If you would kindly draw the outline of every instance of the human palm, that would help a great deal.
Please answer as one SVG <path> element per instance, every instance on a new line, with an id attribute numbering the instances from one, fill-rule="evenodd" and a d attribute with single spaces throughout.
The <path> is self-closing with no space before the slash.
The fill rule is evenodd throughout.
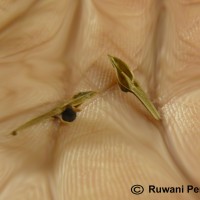
<path id="1" fill-rule="evenodd" d="M 135 0 L 83 1 L 62 0 L 58 1 L 23 1 L 19 2 L 15 1 L 0 1 L 0 31 L 1 102 L 0 106 L 1 114 L 0 166 L 1 178 L 1 199 L 54 199 L 58 200 L 101 199 L 107 200 L 138 199 L 198 199 L 198 194 L 193 193 L 173 194 L 148 194 L 148 185 L 165 186 L 200 185 L 199 161 L 199 108 L 199 77 L 200 73 L 199 60 L 200 36 L 199 37 L 200 2 L 196 0 L 156 1 Z M 68 99 L 78 92 L 87 90 L 98 91 L 98 95 L 84 104 L 75 121 L 67 125 L 60 123 L 56 120 L 46 120 L 21 131 L 16 137 L 6 134 L 28 120 L 48 111 L 56 106 L 58 102 Z M 131 94 L 122 92 L 117 85 L 117 79 L 107 54 L 119 57 L 129 65 L 135 76 L 158 109 L 163 119 L 159 121 L 154 120 L 137 98 Z M 131 187 L 136 184 L 144 185 L 144 193 L 138 196 L 131 193 Z"/>

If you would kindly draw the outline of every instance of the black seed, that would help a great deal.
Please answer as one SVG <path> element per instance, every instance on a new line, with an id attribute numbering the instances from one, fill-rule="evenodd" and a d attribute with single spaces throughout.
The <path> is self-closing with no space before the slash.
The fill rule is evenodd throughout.
<path id="1" fill-rule="evenodd" d="M 17 131 L 13 131 L 11 134 L 11 135 L 16 136 L 17 135 Z"/>
<path id="2" fill-rule="evenodd" d="M 75 120 L 76 118 L 76 113 L 73 109 L 72 106 L 67 106 L 65 110 L 61 113 L 62 120 L 67 122 L 71 122 Z"/>

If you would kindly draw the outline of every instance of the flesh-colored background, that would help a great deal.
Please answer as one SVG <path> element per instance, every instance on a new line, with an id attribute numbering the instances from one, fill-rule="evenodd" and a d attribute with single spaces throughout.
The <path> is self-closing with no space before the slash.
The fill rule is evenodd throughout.
<path id="1" fill-rule="evenodd" d="M 200 149 L 200 19 L 200 0 L 194 0 L 54 0 L 43 1 L 25 0 L 0 0 L 0 7 L 0 123 L 0 200 L 36 200 L 86 200 L 165 199 L 199 199 L 199 194 L 148 194 L 148 184 L 159 186 L 178 186 L 192 184 L 200 187 L 199 159 Z M 9 132 L 26 121 L 47 111 L 55 106 L 59 102 L 69 98 L 78 92 L 86 90 L 96 90 L 100 93 L 93 99 L 84 105 L 76 120 L 68 125 L 62 125 L 55 121 L 47 120 L 20 132 L 16 137 L 8 136 Z M 162 117 L 162 121 L 156 122 L 133 94 L 122 93 L 118 87 L 114 71 L 108 59 L 107 54 L 119 57 L 130 66 L 136 77 L 157 107 Z M 142 184 L 145 189 L 144 194 L 136 196 L 131 193 L 130 189 L 133 184 Z"/>

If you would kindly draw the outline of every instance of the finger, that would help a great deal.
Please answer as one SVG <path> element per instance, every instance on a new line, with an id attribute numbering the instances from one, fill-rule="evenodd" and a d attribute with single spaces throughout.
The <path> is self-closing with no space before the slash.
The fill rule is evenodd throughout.
<path id="1" fill-rule="evenodd" d="M 160 101 L 163 105 L 164 121 L 166 135 L 171 153 L 179 165 L 179 166 L 190 178 L 190 179 L 199 183 L 200 174 L 196 173 L 200 163 L 198 158 L 199 154 L 199 144 L 200 140 L 199 133 L 200 124 L 199 121 L 200 106 L 199 101 L 200 95 L 199 91 L 200 81 L 199 82 L 200 68 L 198 67 L 199 59 L 200 40 L 199 33 L 199 21 L 200 1 L 167 1 L 166 4 L 165 20 L 163 26 L 165 31 L 160 47 L 160 51 L 158 54 L 158 64 L 160 68 L 159 73 L 158 80 L 160 84 L 158 91 L 158 95 L 160 96 Z"/>

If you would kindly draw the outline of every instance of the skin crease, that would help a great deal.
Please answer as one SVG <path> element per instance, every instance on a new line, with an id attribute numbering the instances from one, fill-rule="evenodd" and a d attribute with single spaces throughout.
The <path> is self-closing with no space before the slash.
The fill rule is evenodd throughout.
<path id="1" fill-rule="evenodd" d="M 70 0 L 30 1 L 23 0 L 19 1 L 9 0 L 0 2 L 0 78 L 1 82 L 0 105 L 1 114 L 0 119 L 0 200 L 5 199 L 70 200 L 88 200 L 155 199 L 198 199 L 199 194 L 186 192 L 186 185 L 190 184 L 200 187 L 199 159 L 200 99 L 199 85 L 200 65 L 200 0 L 167 0 L 163 1 L 155 0 L 102 0 L 74 1 Z M 16 137 L 7 134 L 28 120 L 43 113 L 56 106 L 58 102 L 72 97 L 76 92 L 94 90 L 99 92 L 97 96 L 84 104 L 76 119 L 73 123 L 65 125 L 56 120 L 47 120 L 21 131 Z M 155 104 L 162 116 L 162 121 L 155 121 L 134 95 L 120 91 L 114 71 L 108 59 L 107 54 L 119 57 L 131 67 L 135 76 Z M 180 186 L 185 185 L 185 192 L 180 194 L 148 194 L 148 188 L 150 184 L 158 186 Z M 145 192 L 141 195 L 136 196 L 132 194 L 130 188 L 137 183 L 144 186 Z"/>

